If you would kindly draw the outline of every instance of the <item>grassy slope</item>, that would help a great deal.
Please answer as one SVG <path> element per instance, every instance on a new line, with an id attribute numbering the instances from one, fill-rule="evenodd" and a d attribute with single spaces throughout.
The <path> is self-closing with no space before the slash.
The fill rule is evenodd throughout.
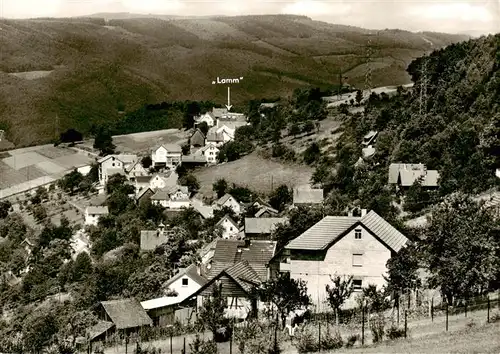
<path id="1" fill-rule="evenodd" d="M 215 76 L 230 77 L 244 76 L 244 80 L 232 90 L 232 100 L 237 104 L 251 98 L 289 94 L 295 88 L 304 84 L 329 85 L 336 83 L 336 76 L 340 70 L 348 72 L 350 84 L 361 84 L 364 79 L 364 71 L 355 68 L 362 63 L 368 38 L 367 31 L 359 28 L 333 25 L 295 16 L 249 16 L 194 19 L 165 20 L 149 18 L 109 20 L 106 27 L 98 19 L 18 20 L 0 20 L 0 56 L 0 124 L 8 125 L 8 138 L 19 146 L 44 142 L 54 137 L 56 132 L 71 127 L 87 131 L 91 124 L 118 119 L 118 110 L 131 111 L 146 103 L 153 103 L 169 99 L 215 100 L 221 103 L 225 102 L 226 88 L 220 85 L 210 85 Z M 434 41 L 436 47 L 460 40 L 465 37 L 437 34 L 417 34 L 400 31 L 382 31 L 378 37 L 375 61 L 384 62 L 373 72 L 373 85 L 406 83 L 410 80 L 404 69 L 411 59 L 429 50 L 432 46 L 421 37 Z M 34 70 L 54 70 L 49 76 L 35 80 L 27 80 L 6 74 Z M 59 118 L 59 127 L 54 123 L 56 114 Z"/>

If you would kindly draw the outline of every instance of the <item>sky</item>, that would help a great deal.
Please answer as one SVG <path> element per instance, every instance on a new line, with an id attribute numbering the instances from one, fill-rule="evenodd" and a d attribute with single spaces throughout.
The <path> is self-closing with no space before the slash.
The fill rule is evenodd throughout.
<path id="1" fill-rule="evenodd" d="M 473 31 L 486 34 L 500 32 L 500 0 L 473 0 L 453 1 L 431 0 L 332 0 L 328 1 L 312 0 L 281 1 L 276 0 L 129 0 L 0 0 L 0 17 L 11 18 L 60 17 L 82 16 L 100 12 L 127 12 L 145 14 L 192 16 L 270 14 L 291 14 L 304 15 L 316 20 L 339 24 L 356 26 L 373 29 L 397 28 L 413 31 L 436 31 L 454 33 Z"/>

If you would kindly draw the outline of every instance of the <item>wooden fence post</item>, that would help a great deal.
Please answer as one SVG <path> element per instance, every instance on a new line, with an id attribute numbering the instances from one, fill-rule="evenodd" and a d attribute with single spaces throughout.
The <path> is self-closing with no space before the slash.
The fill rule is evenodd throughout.
<path id="1" fill-rule="evenodd" d="M 431 322 L 433 322 L 434 315 L 433 311 L 434 313 L 433 298 L 431 298 L 431 299 Z"/>
<path id="2" fill-rule="evenodd" d="M 362 340 L 362 345 L 364 345 L 364 333 L 365 311 L 363 304 L 362 307 L 362 335 L 361 342 Z"/>
<path id="3" fill-rule="evenodd" d="M 406 339 L 407 337 L 407 312 L 405 309 L 405 320 L 404 331 L 404 335 Z"/>
<path id="4" fill-rule="evenodd" d="M 487 301 L 487 323 L 491 322 L 490 321 L 490 299 L 488 294 Z"/>
<path id="5" fill-rule="evenodd" d="M 449 315 L 448 310 L 449 312 L 448 307 L 448 302 L 446 302 L 446 331 L 448 331 L 448 317 Z"/>
<path id="6" fill-rule="evenodd" d="M 319 328 L 318 335 L 318 347 L 320 353 L 321 351 L 321 319 L 319 315 L 318 318 L 318 330 Z"/>
<path id="7" fill-rule="evenodd" d="M 170 354 L 173 354 L 173 350 L 172 337 L 172 333 L 170 333 Z"/>
<path id="8" fill-rule="evenodd" d="M 467 317 L 467 300 L 465 300 L 465 305 L 464 303 L 465 311 L 465 317 Z"/>

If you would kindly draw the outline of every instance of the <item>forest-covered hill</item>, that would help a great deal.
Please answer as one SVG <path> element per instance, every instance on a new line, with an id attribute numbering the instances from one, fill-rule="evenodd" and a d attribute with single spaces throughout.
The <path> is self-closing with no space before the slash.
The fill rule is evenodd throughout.
<path id="1" fill-rule="evenodd" d="M 62 131 L 72 127 L 86 134 L 92 125 L 118 120 L 122 111 L 131 112 L 147 104 L 178 100 L 215 101 L 220 104 L 226 103 L 226 86 L 210 84 L 217 76 L 229 78 L 244 76 L 244 80 L 232 89 L 233 104 L 244 104 L 248 99 L 289 95 L 295 88 L 311 85 L 329 88 L 337 85 L 340 72 L 344 73 L 351 85 L 364 84 L 366 47 L 368 40 L 372 40 L 373 86 L 409 83 L 410 78 L 405 69 L 410 61 L 426 52 L 467 38 L 466 36 L 424 32 L 417 33 L 395 30 L 379 31 L 378 35 L 370 35 L 370 30 L 315 21 L 303 16 L 270 15 L 263 16 L 225 17 L 192 19 L 126 18 L 119 19 L 85 18 L 18 20 L 0 19 L 0 129 L 7 130 L 7 138 L 19 146 L 49 141 Z"/>
<path id="2" fill-rule="evenodd" d="M 412 163 L 425 163 L 429 169 L 437 169 L 441 175 L 439 192 L 427 193 L 416 186 L 409 191 L 407 207 L 416 212 L 456 190 L 475 194 L 498 184 L 499 179 L 495 177 L 495 169 L 500 167 L 500 35 L 484 37 L 453 45 L 416 60 L 409 65 L 408 71 L 415 83 L 413 90 L 402 90 L 394 97 L 371 95 L 364 114 L 346 115 L 343 133 L 338 143 L 335 161 L 339 167 L 333 172 L 330 167 L 333 161 L 326 160 L 318 166 L 313 179 L 333 191 L 330 198 L 341 200 L 343 204 L 356 204 L 365 208 L 374 209 L 385 215 L 394 212 L 391 201 L 395 199 L 392 191 L 387 188 L 388 167 L 391 162 Z M 375 157 L 359 167 L 354 166 L 361 154 L 361 139 L 370 129 L 379 131 Z"/>

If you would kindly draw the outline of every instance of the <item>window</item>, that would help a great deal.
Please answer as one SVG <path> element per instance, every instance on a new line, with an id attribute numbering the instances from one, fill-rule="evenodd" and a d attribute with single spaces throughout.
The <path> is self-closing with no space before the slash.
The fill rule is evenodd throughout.
<path id="1" fill-rule="evenodd" d="M 233 231 L 233 227 L 231 225 L 230 230 L 231 231 Z"/>
<path id="2" fill-rule="evenodd" d="M 362 280 L 360 279 L 354 279 L 353 282 L 353 289 L 356 291 L 360 291 L 362 288 Z"/>
<path id="3" fill-rule="evenodd" d="M 361 239 L 362 237 L 362 233 L 361 229 L 356 229 L 355 232 L 355 239 Z"/>
<path id="4" fill-rule="evenodd" d="M 112 163 L 112 166 L 115 167 L 115 163 Z"/>
<path id="5" fill-rule="evenodd" d="M 353 267 L 361 267 L 363 266 L 362 257 L 364 255 L 360 254 L 353 254 L 353 261 L 352 263 Z"/>
<path id="6" fill-rule="evenodd" d="M 188 278 L 183 278 L 182 281 L 182 286 L 188 286 Z"/>

